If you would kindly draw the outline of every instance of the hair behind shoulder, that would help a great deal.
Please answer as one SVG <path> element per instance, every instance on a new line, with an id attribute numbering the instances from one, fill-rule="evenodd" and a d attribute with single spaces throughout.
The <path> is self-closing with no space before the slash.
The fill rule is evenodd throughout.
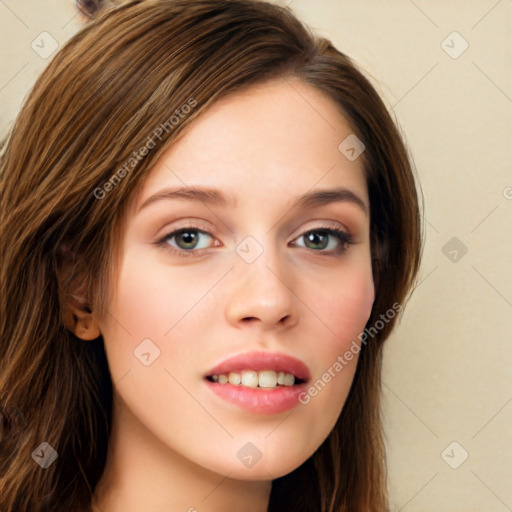
<path id="1" fill-rule="evenodd" d="M 337 104 L 366 149 L 363 155 L 371 207 L 371 242 L 377 293 L 368 328 L 396 303 L 403 304 L 418 272 L 421 249 L 420 213 L 411 163 L 401 136 L 376 91 L 348 57 L 323 38 L 316 37 L 286 8 L 255 0 L 134 0 L 109 10 L 83 28 L 56 55 L 32 89 L 11 131 L 1 163 L 0 174 L 0 445 L 0 509 L 5 512 L 48 512 L 89 508 L 92 492 L 104 468 L 111 417 L 112 387 L 102 337 L 90 343 L 79 340 L 63 325 L 62 302 L 79 286 L 89 291 L 90 307 L 103 312 L 115 271 L 124 212 L 152 165 L 184 129 L 218 99 L 266 80 L 296 77 L 324 92 Z M 388 510 L 379 399 L 382 345 L 397 321 L 395 316 L 362 349 L 352 389 L 335 428 L 316 453 L 293 472 L 273 482 L 269 512 L 382 512 Z M 195 103 L 191 111 L 169 130 L 160 129 L 156 145 L 127 171 L 125 165 L 163 123 L 172 118 L 192 98 Z M 43 470 L 31 455 L 45 441 L 59 454 L 56 462 Z M 73 261 L 73 275 L 62 275 L 63 260 Z"/>

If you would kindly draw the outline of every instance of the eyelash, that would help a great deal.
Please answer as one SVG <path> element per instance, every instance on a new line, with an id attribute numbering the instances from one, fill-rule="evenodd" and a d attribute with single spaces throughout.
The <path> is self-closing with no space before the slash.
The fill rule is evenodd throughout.
<path id="1" fill-rule="evenodd" d="M 299 239 L 310 233 L 319 233 L 330 235 L 335 237 L 339 240 L 340 244 L 336 249 L 332 249 L 327 251 L 323 249 L 321 250 L 310 249 L 311 251 L 321 253 L 327 256 L 333 256 L 338 257 L 345 253 L 348 247 L 355 243 L 351 235 L 346 231 L 340 230 L 337 225 L 330 224 L 318 227 L 304 232 L 295 239 Z M 191 257 L 198 256 L 198 252 L 205 250 L 207 248 L 186 250 L 182 249 L 177 249 L 169 245 L 168 240 L 182 233 L 190 231 L 197 231 L 213 238 L 212 234 L 196 225 L 191 225 L 172 231 L 156 242 L 157 246 L 176 255 L 184 257 Z"/>

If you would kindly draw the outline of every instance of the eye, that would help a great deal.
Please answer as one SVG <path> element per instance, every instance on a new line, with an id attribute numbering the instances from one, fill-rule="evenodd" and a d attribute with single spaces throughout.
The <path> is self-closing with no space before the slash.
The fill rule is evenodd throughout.
<path id="1" fill-rule="evenodd" d="M 326 255 L 340 255 L 344 253 L 349 245 L 355 243 L 351 236 L 348 232 L 339 229 L 337 225 L 329 225 L 309 230 L 298 237 L 296 240 L 305 240 L 305 244 L 301 244 L 296 241 L 292 242 L 292 246 L 308 248 Z M 175 254 L 182 256 L 194 256 L 203 249 L 208 249 L 211 245 L 211 241 L 208 243 L 208 238 L 213 239 L 213 235 L 206 231 L 195 226 L 188 226 L 171 232 L 166 235 L 155 244 Z"/>
<path id="2" fill-rule="evenodd" d="M 192 251 L 195 251 L 209 247 L 209 242 L 204 238 L 212 238 L 211 234 L 197 227 L 189 226 L 190 227 L 181 228 L 170 233 L 165 236 L 156 244 L 175 253 L 184 256 L 189 256 Z"/>
<path id="3" fill-rule="evenodd" d="M 326 227 L 315 228 L 304 233 L 296 240 L 305 240 L 304 246 L 293 241 L 293 245 L 297 245 L 301 247 L 311 248 L 317 252 L 319 251 L 338 255 L 344 253 L 349 245 L 354 243 L 351 235 L 347 232 L 332 226 L 324 226 Z"/>

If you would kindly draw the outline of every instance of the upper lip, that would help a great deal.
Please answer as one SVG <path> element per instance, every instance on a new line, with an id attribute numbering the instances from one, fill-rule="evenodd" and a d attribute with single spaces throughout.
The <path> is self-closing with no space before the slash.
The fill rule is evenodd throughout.
<path id="1" fill-rule="evenodd" d="M 304 381 L 308 381 L 310 377 L 310 373 L 306 364 L 299 359 L 285 354 L 274 352 L 252 351 L 239 354 L 228 358 L 208 371 L 205 377 L 216 375 L 228 374 L 231 372 L 240 372 L 244 370 L 252 370 L 256 371 L 271 370 L 292 374 L 297 378 Z"/>

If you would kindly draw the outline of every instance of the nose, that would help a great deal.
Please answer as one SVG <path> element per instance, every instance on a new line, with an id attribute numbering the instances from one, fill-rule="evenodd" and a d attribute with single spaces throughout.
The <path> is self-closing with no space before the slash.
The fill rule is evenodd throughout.
<path id="1" fill-rule="evenodd" d="M 229 295 L 226 310 L 226 318 L 231 325 L 239 327 L 252 324 L 259 325 L 260 329 L 265 331 L 282 328 L 289 328 L 296 324 L 298 319 L 297 308 L 298 299 L 292 290 L 293 282 L 289 272 L 283 271 L 285 266 L 284 262 L 279 263 L 274 253 L 266 249 L 255 262 L 248 263 L 235 254 L 235 268 L 231 277 L 233 285 Z"/>

